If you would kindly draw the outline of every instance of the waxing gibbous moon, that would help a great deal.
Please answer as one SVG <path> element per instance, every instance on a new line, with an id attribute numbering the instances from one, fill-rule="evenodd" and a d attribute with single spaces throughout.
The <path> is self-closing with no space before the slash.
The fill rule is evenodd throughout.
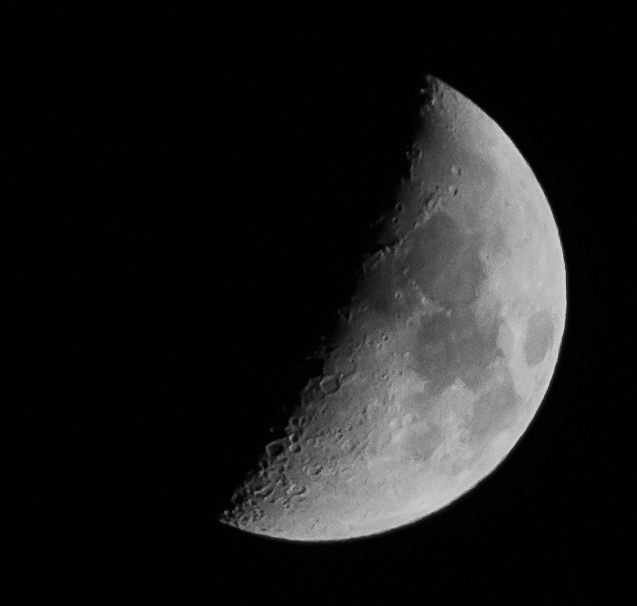
<path id="1" fill-rule="evenodd" d="M 566 297 L 565 267 L 557 228 L 545 195 L 525 160 L 504 131 L 471 101 L 440 80 L 429 78 L 420 131 L 414 141 L 410 177 L 403 183 L 381 239 L 381 250 L 364 262 L 360 284 L 322 359 L 324 373 L 307 384 L 287 425 L 285 437 L 268 445 L 258 466 L 238 489 L 221 521 L 247 531 L 290 540 L 317 541 L 346 539 L 379 533 L 411 523 L 447 506 L 490 474 L 509 453 L 530 424 L 547 391 L 556 363 L 565 323 Z"/>

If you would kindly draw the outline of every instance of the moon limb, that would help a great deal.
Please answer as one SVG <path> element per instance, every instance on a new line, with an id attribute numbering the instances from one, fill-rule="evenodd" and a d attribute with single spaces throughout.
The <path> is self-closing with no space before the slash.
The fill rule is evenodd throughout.
<path id="1" fill-rule="evenodd" d="M 416 521 L 442 508 L 470 490 L 506 457 L 529 425 L 547 390 L 556 362 L 564 326 L 566 304 L 565 271 L 558 231 L 546 198 L 526 161 L 500 127 L 474 104 L 443 82 L 431 78 L 421 134 L 415 143 L 410 181 L 405 183 L 385 235 L 389 245 L 368 260 L 360 290 L 354 295 L 348 319 L 339 327 L 337 345 L 324 361 L 324 377 L 306 386 L 303 401 L 290 420 L 286 437 L 269 446 L 258 471 L 248 477 L 221 520 L 248 531 L 285 539 L 319 541 L 352 538 L 383 532 Z"/>

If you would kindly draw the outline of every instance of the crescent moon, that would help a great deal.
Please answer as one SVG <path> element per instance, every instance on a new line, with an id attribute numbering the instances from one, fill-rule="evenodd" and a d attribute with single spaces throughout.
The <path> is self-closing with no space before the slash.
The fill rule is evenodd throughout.
<path id="1" fill-rule="evenodd" d="M 565 324 L 566 304 L 565 266 L 558 230 L 545 195 L 526 161 L 503 130 L 471 101 L 438 79 L 429 77 L 420 130 L 413 145 L 410 177 L 404 181 L 383 233 L 381 250 L 365 261 L 360 284 L 323 360 L 323 373 L 307 385 L 288 424 L 285 437 L 268 445 L 258 466 L 239 487 L 221 521 L 246 531 L 290 540 L 321 541 L 353 538 L 384 532 L 421 519 L 455 501 L 493 471 L 526 431 L 546 393 L 556 365 Z"/>

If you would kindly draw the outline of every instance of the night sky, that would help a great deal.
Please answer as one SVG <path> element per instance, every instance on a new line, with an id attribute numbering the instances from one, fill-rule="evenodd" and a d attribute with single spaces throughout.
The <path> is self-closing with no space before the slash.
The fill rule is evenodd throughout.
<path id="1" fill-rule="evenodd" d="M 7 51 L 5 130 L 4 231 L 8 401 L 10 534 L 16 536 L 13 560 L 25 604 L 36 595 L 61 596 L 67 603 L 152 604 L 244 603 L 274 599 L 293 602 L 324 598 L 330 603 L 398 600 L 410 594 L 417 600 L 504 599 L 529 593 L 541 603 L 566 603 L 617 588 L 622 581 L 616 524 L 622 492 L 613 477 L 619 461 L 617 428 L 633 395 L 625 385 L 630 359 L 621 348 L 628 254 L 622 214 L 634 196 L 621 191 L 632 173 L 627 156 L 624 37 L 611 22 L 591 15 L 586 23 L 555 24 L 552 18 L 496 36 L 494 23 L 479 35 L 470 22 L 441 29 L 432 16 L 375 14 L 369 25 L 317 13 L 261 16 L 177 15 L 174 8 L 120 14 L 100 3 L 82 15 L 51 1 L 13 21 L 16 40 Z M 560 359 L 548 394 L 528 432 L 498 470 L 464 498 L 422 522 L 376 538 L 312 547 L 253 537 L 215 523 L 233 489 L 296 402 L 298 391 L 317 370 L 310 356 L 352 293 L 362 257 L 374 249 L 375 224 L 393 205 L 419 118 L 425 75 L 438 76 L 472 100 L 504 129 L 530 164 L 549 200 L 563 242 L 568 282 L 567 323 Z"/>

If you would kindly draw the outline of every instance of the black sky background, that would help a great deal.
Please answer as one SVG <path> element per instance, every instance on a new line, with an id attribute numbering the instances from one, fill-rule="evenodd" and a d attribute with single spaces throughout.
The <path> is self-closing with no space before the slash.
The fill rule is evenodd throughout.
<path id="1" fill-rule="evenodd" d="M 614 591 L 623 581 L 617 525 L 622 490 L 612 479 L 619 459 L 616 428 L 632 395 L 621 379 L 630 375 L 629 357 L 620 354 L 617 319 L 624 297 L 626 248 L 619 211 L 628 203 L 623 189 L 631 169 L 625 153 L 629 104 L 621 92 L 627 58 L 613 22 L 554 24 L 550 15 L 539 29 L 511 29 L 507 36 L 456 24 L 446 33 L 413 15 L 376 19 L 374 26 L 311 15 L 252 16 L 252 20 L 176 15 L 173 9 L 121 14 L 97 2 L 90 15 L 48 3 L 14 19 L 20 33 L 7 49 L 5 143 L 8 154 L 3 216 L 9 360 L 7 365 L 10 533 L 23 604 L 37 595 L 62 596 L 69 603 L 157 604 L 244 603 L 248 599 L 337 600 L 398 599 L 413 593 L 419 600 L 496 599 L 517 592 L 551 604 Z M 373 246 L 371 225 L 388 209 L 408 166 L 405 155 L 417 124 L 425 75 L 437 75 L 471 99 L 499 123 L 528 160 L 549 199 L 561 236 L 567 265 L 569 308 L 560 361 L 547 398 L 528 432 L 499 469 L 468 496 L 425 521 L 379 537 L 341 544 L 306 546 L 248 536 L 216 524 L 215 518 L 246 469 L 253 465 L 315 367 L 307 359 L 352 291 L 361 256 Z"/>

